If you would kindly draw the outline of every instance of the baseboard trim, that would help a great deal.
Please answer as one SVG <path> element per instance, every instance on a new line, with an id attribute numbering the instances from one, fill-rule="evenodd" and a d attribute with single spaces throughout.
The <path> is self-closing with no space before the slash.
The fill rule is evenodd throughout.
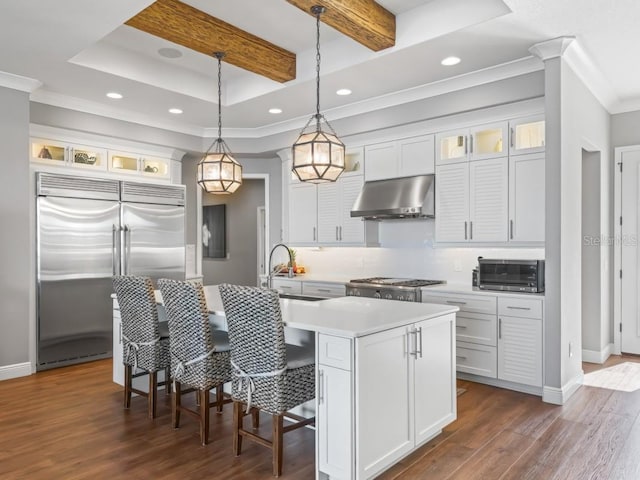
<path id="1" fill-rule="evenodd" d="M 545 386 L 543 388 L 542 400 L 547 403 L 558 405 L 564 405 L 566 402 L 578 389 L 582 385 L 584 377 L 584 372 L 582 372 L 570 380 L 561 388 Z"/>
<path id="2" fill-rule="evenodd" d="M 32 368 L 30 362 L 24 362 L 26 363 L 14 364 L 12 365 L 0 366 L 0 381 L 19 377 L 28 376 L 32 374 Z"/>
<path id="3" fill-rule="evenodd" d="M 606 362 L 606 361 L 612 353 L 614 346 L 613 344 L 608 344 L 600 351 L 595 351 L 583 349 L 582 352 L 582 361 L 590 363 L 602 364 Z"/>

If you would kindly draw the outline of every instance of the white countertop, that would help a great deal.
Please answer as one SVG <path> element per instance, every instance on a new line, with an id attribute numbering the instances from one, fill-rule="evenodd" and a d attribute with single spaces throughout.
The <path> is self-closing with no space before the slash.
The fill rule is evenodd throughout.
<path id="1" fill-rule="evenodd" d="M 470 294 L 497 296 L 507 295 L 511 297 L 532 298 L 544 299 L 544 293 L 527 293 L 502 291 L 482 290 L 467 284 L 450 284 L 445 284 L 427 287 L 422 288 L 423 295 L 428 294 L 431 292 L 435 293 Z"/>
<path id="2" fill-rule="evenodd" d="M 432 304 L 425 304 L 357 297 L 341 297 L 320 301 L 308 301 L 285 299 L 281 299 L 281 307 L 284 322 L 288 327 L 346 337 L 358 337 L 436 317 L 459 311 L 458 307 Z M 205 295 L 210 312 L 220 315 L 224 315 L 224 310 L 217 286 L 204 286 Z"/>
<path id="3" fill-rule="evenodd" d="M 340 274 L 320 274 L 307 273 L 303 274 L 296 274 L 294 277 L 290 278 L 285 275 L 283 276 L 275 276 L 272 278 L 279 279 L 306 282 L 319 282 L 334 283 L 343 284 L 348 283 L 354 278 L 352 275 Z"/>

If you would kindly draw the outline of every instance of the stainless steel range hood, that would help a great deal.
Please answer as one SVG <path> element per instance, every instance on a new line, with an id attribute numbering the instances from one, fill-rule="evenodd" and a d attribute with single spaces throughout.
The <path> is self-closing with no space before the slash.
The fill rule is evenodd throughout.
<path id="1" fill-rule="evenodd" d="M 351 217 L 361 217 L 368 219 L 409 218 L 424 217 L 435 217 L 435 175 L 422 175 L 417 176 L 398 178 L 365 182 L 351 212 Z"/>

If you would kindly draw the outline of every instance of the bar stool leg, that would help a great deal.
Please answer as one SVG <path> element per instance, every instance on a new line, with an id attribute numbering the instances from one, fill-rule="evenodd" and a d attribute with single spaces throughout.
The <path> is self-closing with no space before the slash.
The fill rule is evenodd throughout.
<path id="1" fill-rule="evenodd" d="M 283 452 L 283 415 L 272 415 L 273 423 L 273 435 L 272 439 L 273 457 L 273 476 L 278 477 L 282 474 Z"/>
<path id="2" fill-rule="evenodd" d="M 180 382 L 175 381 L 175 388 L 172 397 L 172 424 L 173 428 L 179 428 L 180 419 L 181 399 L 181 386 Z"/>
<path id="3" fill-rule="evenodd" d="M 208 389 L 199 390 L 201 400 L 200 401 L 200 431 L 201 441 L 202 445 L 207 445 L 209 440 L 209 430 L 210 408 L 210 393 Z"/>
<path id="4" fill-rule="evenodd" d="M 124 409 L 130 409 L 132 391 L 131 393 L 132 381 L 132 366 L 124 364 L 124 369 L 125 376 L 124 383 Z"/>
<path id="5" fill-rule="evenodd" d="M 150 419 L 156 418 L 157 408 L 157 371 L 153 372 L 149 372 L 148 376 L 149 376 L 148 404 L 148 415 Z"/>
<path id="6" fill-rule="evenodd" d="M 240 431 L 242 428 L 244 414 L 241 402 L 234 401 L 233 404 L 233 452 L 235 456 L 239 456 L 241 454 L 242 444 L 242 437 Z"/>

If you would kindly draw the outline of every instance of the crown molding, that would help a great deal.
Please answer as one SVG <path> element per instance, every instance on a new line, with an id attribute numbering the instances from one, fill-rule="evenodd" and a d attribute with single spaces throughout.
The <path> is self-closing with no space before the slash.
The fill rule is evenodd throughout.
<path id="1" fill-rule="evenodd" d="M 544 61 L 563 56 L 567 48 L 575 41 L 575 37 L 571 36 L 563 36 L 535 44 L 528 49 L 530 53 Z"/>
<path id="2" fill-rule="evenodd" d="M 39 80 L 34 79 L 1 71 L 0 72 L 0 87 L 3 87 L 30 93 L 30 94 L 43 85 Z"/>

